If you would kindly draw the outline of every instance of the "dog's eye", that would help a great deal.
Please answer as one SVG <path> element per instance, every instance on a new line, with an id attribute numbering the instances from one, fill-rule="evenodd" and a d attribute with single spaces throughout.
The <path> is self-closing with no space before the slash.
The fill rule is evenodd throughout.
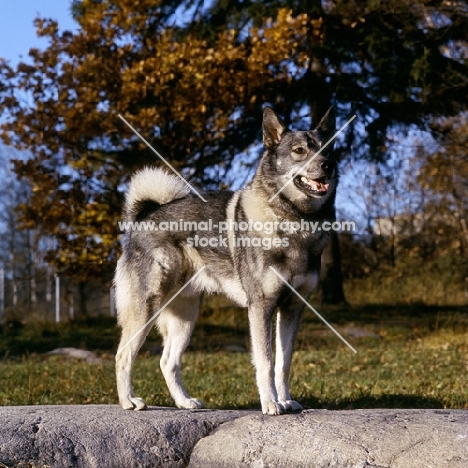
<path id="1" fill-rule="evenodd" d="M 305 153 L 305 149 L 302 147 L 297 147 L 292 150 L 295 152 L 295 153 L 300 155 Z"/>

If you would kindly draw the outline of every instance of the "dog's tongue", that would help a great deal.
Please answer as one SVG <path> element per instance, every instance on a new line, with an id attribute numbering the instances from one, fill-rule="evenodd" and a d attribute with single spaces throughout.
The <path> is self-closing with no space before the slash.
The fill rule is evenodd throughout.
<path id="1" fill-rule="evenodd" d="M 329 184 L 324 183 L 323 178 L 321 179 L 313 179 L 307 178 L 304 176 L 301 177 L 301 182 L 309 187 L 313 190 L 319 192 L 325 192 L 329 189 Z"/>

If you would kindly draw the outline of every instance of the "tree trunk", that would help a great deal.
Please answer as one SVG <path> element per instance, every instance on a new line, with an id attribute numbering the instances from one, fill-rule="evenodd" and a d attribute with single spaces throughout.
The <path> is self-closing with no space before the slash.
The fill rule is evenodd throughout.
<path id="1" fill-rule="evenodd" d="M 341 268 L 341 253 L 338 233 L 334 231 L 330 231 L 330 236 L 327 244 L 322 254 L 321 261 L 321 276 L 320 274 L 321 286 L 320 295 L 322 304 L 347 304 L 344 294 L 343 287 L 343 280 Z"/>
<path id="2" fill-rule="evenodd" d="M 324 15 L 320 1 L 312 1 L 309 15 L 310 19 L 308 36 L 310 63 L 308 73 L 307 85 L 310 93 L 309 105 L 313 128 L 315 127 L 331 105 L 332 93 L 326 79 L 328 72 L 324 59 L 322 46 L 326 32 L 323 27 L 324 23 L 323 19 Z M 338 233 L 331 230 L 328 243 L 322 254 L 321 265 L 321 289 L 320 293 L 322 304 L 346 304 L 343 288 L 343 279 L 341 269 L 341 254 Z"/>
<path id="3" fill-rule="evenodd" d="M 78 283 L 79 305 L 79 312 L 81 317 L 87 317 L 88 313 L 87 308 L 87 299 L 86 282 L 82 280 L 81 279 Z"/>

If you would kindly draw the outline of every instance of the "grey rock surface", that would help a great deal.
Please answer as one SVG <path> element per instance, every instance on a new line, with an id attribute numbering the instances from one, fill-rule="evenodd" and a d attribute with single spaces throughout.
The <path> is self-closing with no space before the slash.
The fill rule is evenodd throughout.
<path id="1" fill-rule="evenodd" d="M 145 412 L 126 411 L 116 405 L 74 405 L 72 406 L 44 406 L 0 407 L 0 462 L 9 467 L 27 467 L 29 463 L 35 467 L 66 468 L 72 467 L 85 468 L 184 467 L 188 464 L 190 455 L 196 442 L 207 435 L 221 423 L 249 414 L 244 411 L 180 410 L 172 408 L 150 408 Z"/>
<path id="2" fill-rule="evenodd" d="M 44 354 L 44 356 L 48 357 L 55 356 L 61 356 L 67 358 L 77 359 L 81 360 L 85 360 L 90 363 L 99 363 L 103 361 L 94 352 L 86 350 L 79 349 L 71 347 L 64 347 L 62 348 L 57 348 Z"/>
<path id="3" fill-rule="evenodd" d="M 143 412 L 124 411 L 117 405 L 79 405 L 73 406 L 44 406 L 0 407 L 0 467 L 101 468 L 163 467 L 220 468 L 226 467 L 279 468 L 283 467 L 416 468 L 468 468 L 468 410 L 367 410 L 341 411 L 312 410 L 275 417 L 262 415 L 257 411 L 178 410 L 173 408 L 151 408 Z"/>
<path id="4" fill-rule="evenodd" d="M 365 410 L 343 411 L 309 410 L 300 414 L 275 417 L 269 417 L 258 414 L 244 417 L 224 423 L 209 436 L 202 439 L 195 447 L 189 464 L 190 468 L 274 467 L 279 468 L 303 467 L 376 468 L 468 468 L 468 411 L 458 410 Z"/>

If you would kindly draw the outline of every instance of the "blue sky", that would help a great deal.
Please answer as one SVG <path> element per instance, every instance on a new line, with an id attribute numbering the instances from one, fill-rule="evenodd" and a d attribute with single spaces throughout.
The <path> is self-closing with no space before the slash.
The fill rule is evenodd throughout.
<path id="1" fill-rule="evenodd" d="M 47 40 L 37 37 L 33 21 L 38 16 L 50 18 L 58 21 L 61 30 L 68 29 L 73 30 L 77 28 L 77 23 L 72 19 L 70 11 L 71 1 L 65 0 L 1 0 L 0 5 L 1 26 L 0 29 L 0 57 L 4 58 L 12 64 L 16 64 L 23 56 L 23 60 L 27 57 L 29 49 L 32 47 L 43 48 L 47 46 Z"/>

